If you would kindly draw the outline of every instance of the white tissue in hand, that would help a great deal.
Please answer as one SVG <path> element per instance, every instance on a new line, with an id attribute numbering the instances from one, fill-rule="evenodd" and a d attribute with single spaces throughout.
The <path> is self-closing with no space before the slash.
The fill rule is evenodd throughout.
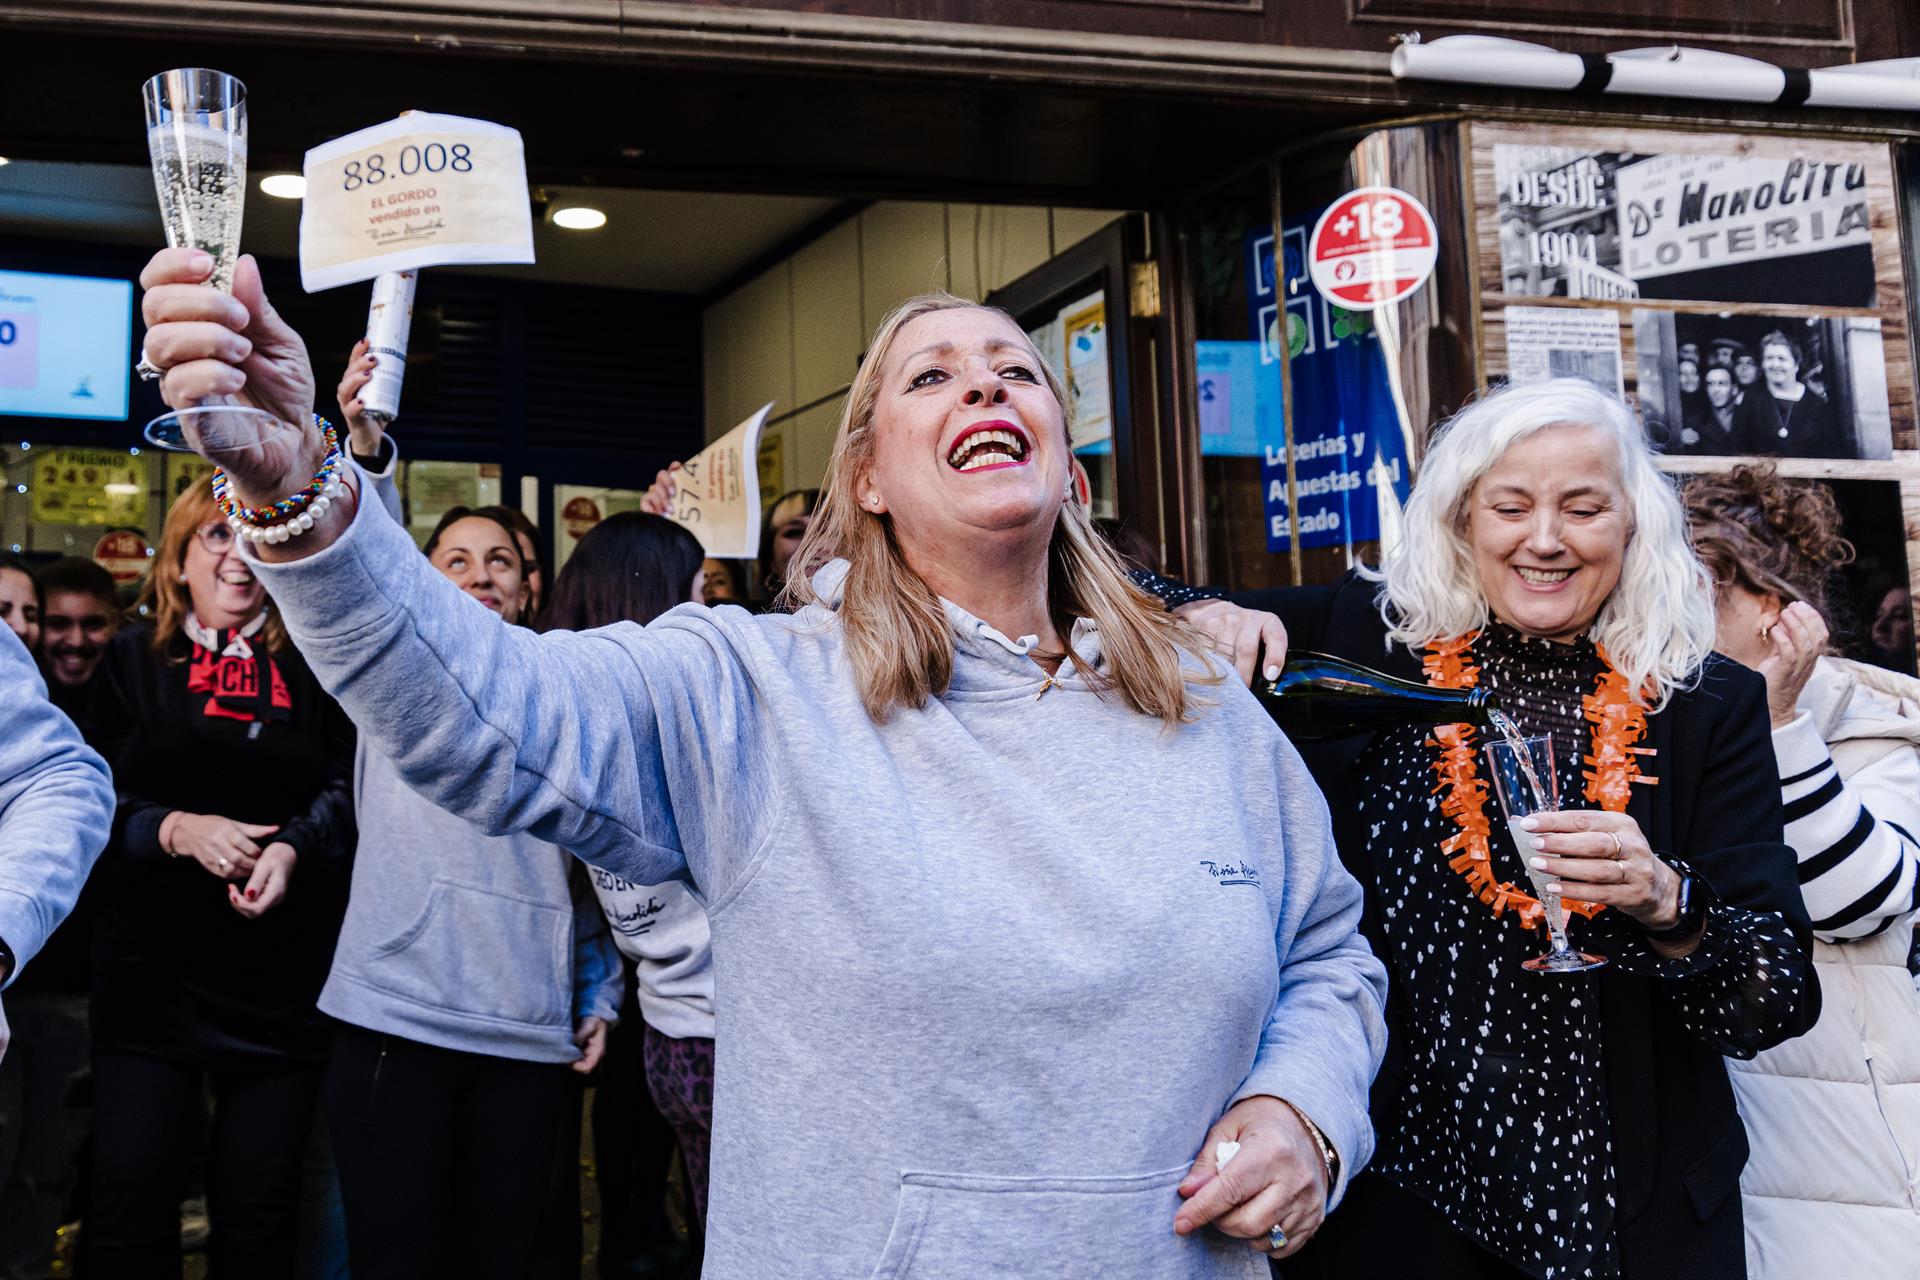
<path id="1" fill-rule="evenodd" d="M 1215 1151 L 1216 1171 L 1223 1168 L 1240 1150 L 1241 1144 L 1234 1141 L 1227 1141 L 1218 1144 Z"/>

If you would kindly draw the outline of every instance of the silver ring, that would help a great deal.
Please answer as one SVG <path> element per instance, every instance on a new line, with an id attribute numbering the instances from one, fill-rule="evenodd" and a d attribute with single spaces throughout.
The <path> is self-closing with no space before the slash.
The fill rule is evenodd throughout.
<path id="1" fill-rule="evenodd" d="M 223 856 L 217 858 L 217 863 L 221 870 L 229 870 L 232 864 L 228 858 Z"/>
<path id="2" fill-rule="evenodd" d="M 135 371 L 142 381 L 155 381 L 161 379 L 164 371 L 152 363 L 151 359 L 143 348 L 140 359 L 135 366 Z"/>
<path id="3" fill-rule="evenodd" d="M 1269 1229 L 1267 1238 L 1269 1251 L 1277 1252 L 1286 1249 L 1288 1242 L 1287 1235 L 1282 1226 L 1277 1223 Z"/>

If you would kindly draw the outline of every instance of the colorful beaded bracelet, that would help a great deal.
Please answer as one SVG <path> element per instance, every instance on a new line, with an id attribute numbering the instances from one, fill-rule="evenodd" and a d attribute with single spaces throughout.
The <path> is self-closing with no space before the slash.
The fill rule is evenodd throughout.
<path id="1" fill-rule="evenodd" d="M 316 514 L 323 513 L 328 502 L 340 494 L 339 472 L 343 462 L 336 429 L 322 417 L 315 415 L 315 422 L 322 430 L 328 449 L 311 482 L 302 490 L 267 507 L 247 507 L 236 504 L 231 494 L 229 481 L 223 469 L 216 467 L 211 482 L 217 505 L 235 530 L 268 530 L 289 525 L 317 505 Z M 305 527 L 311 527 L 310 519 Z"/>

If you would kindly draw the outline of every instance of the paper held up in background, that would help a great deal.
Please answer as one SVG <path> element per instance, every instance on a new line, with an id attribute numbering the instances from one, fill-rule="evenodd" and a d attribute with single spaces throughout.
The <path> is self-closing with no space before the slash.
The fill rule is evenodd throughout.
<path id="1" fill-rule="evenodd" d="M 758 474 L 759 444 L 772 405 L 771 401 L 675 471 L 676 486 L 670 518 L 694 534 L 711 557 L 750 560 L 759 554 L 762 507 Z"/>
<path id="2" fill-rule="evenodd" d="M 408 112 L 393 120 L 338 138 L 306 153 L 304 168 L 307 186 L 301 217 L 300 250 L 303 288 L 311 292 L 371 279 L 378 274 L 452 264 L 535 262 L 523 143 L 517 130 L 480 120 L 425 112 Z"/>

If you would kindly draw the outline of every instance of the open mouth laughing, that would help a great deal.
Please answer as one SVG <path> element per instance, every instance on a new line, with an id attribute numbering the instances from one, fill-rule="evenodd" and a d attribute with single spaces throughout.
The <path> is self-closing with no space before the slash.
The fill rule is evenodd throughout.
<path id="1" fill-rule="evenodd" d="M 948 465 L 958 472 L 970 472 L 1026 464 L 1031 454 L 1030 442 L 1025 430 L 1003 420 L 981 422 L 967 429 L 955 440 L 947 456 Z"/>
<path id="2" fill-rule="evenodd" d="M 1571 577 L 1574 571 L 1570 569 L 1547 570 L 1514 565 L 1516 574 L 1526 583 L 1535 587 L 1548 588 L 1558 586 Z"/>

